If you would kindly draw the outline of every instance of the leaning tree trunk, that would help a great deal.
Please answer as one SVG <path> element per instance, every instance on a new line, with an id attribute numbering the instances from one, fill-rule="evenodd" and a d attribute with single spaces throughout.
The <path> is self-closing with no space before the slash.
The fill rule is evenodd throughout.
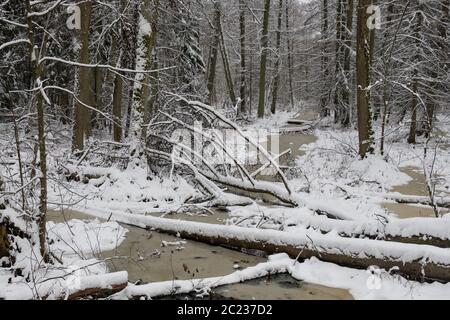
<path id="1" fill-rule="evenodd" d="M 260 67 L 259 90 L 259 95 L 258 114 L 258 118 L 263 118 L 265 114 L 266 85 L 266 69 L 267 65 L 268 45 L 268 34 L 269 24 L 270 10 L 270 6 L 271 0 L 265 0 L 264 16 L 263 21 L 263 28 L 261 42 L 261 56 Z"/>
<path id="2" fill-rule="evenodd" d="M 359 153 L 362 158 L 365 158 L 368 153 L 373 153 L 373 147 L 374 141 L 372 123 L 372 113 L 370 105 L 370 96 L 369 92 L 370 80 L 370 54 L 370 31 L 367 22 L 369 17 L 367 12 L 368 8 L 371 4 L 372 0 L 359 0 L 358 7 L 357 38 L 357 106 L 358 122 L 359 144 Z"/>
<path id="3" fill-rule="evenodd" d="M 234 89 L 234 85 L 231 71 L 227 49 L 225 42 L 223 29 L 221 21 L 219 17 L 218 27 L 219 26 L 220 45 L 219 46 L 223 62 L 224 70 L 227 86 L 229 93 L 230 100 L 234 108 L 235 107 L 237 106 L 237 100 Z M 221 10 L 221 7 L 219 7 L 219 10 Z"/>

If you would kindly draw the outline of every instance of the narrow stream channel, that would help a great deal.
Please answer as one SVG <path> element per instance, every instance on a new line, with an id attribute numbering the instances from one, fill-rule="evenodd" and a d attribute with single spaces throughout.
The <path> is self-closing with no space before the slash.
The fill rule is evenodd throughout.
<path id="1" fill-rule="evenodd" d="M 211 277 L 230 274 L 236 270 L 245 268 L 266 261 L 266 258 L 247 254 L 221 247 L 217 247 L 193 241 L 184 241 L 180 242 L 179 238 L 130 226 L 124 226 L 129 230 L 123 243 L 116 250 L 102 253 L 99 259 L 113 258 L 109 264 L 110 271 L 117 271 L 124 270 L 128 271 L 130 281 L 143 283 Z M 288 275 L 278 275 L 267 278 L 258 279 L 244 283 L 226 286 L 218 288 L 213 291 L 218 297 L 234 299 L 290 299 L 295 300 L 316 299 L 353 299 L 347 290 L 331 288 L 295 280 Z M 280 153 L 290 148 L 293 154 L 286 159 L 280 159 L 281 165 L 286 165 L 288 161 L 302 155 L 301 146 L 315 142 L 318 137 L 297 133 L 291 133 L 275 137 L 280 139 Z M 411 195 L 427 195 L 426 185 L 422 174 L 414 168 L 403 168 L 404 172 L 412 177 L 412 181 L 407 185 L 395 187 L 393 191 Z M 422 206 L 415 206 L 400 204 L 384 203 L 384 207 L 401 218 L 434 216 L 433 210 Z M 218 224 L 224 224 L 229 215 L 223 211 L 217 211 L 211 216 L 193 216 L 187 215 L 165 216 L 170 218 Z M 92 220 L 90 216 L 75 211 L 67 211 L 63 214 L 54 211 L 49 213 L 49 219 L 55 222 L 62 222 L 73 219 Z M 314 113 L 308 112 L 299 115 L 296 119 L 312 121 L 316 118 Z M 260 176 L 261 179 L 271 179 L 270 176 Z"/>
<path id="2" fill-rule="evenodd" d="M 405 167 L 400 170 L 409 176 L 413 179 L 408 184 L 394 187 L 391 191 L 396 192 L 406 195 L 421 196 L 428 196 L 427 186 L 423 172 L 419 168 L 413 167 Z M 413 205 L 393 203 L 384 203 L 383 207 L 395 214 L 400 218 L 429 217 L 435 217 L 435 213 L 432 208 L 428 206 L 418 205 Z M 442 209 L 441 213 L 446 214 L 450 213 L 450 209 Z M 447 194 L 450 196 L 450 193 Z"/>
<path id="3" fill-rule="evenodd" d="M 139 281 L 143 283 L 177 280 L 188 280 L 196 278 L 215 277 L 232 273 L 238 269 L 243 269 L 266 261 L 266 258 L 247 254 L 225 248 L 187 240 L 177 245 L 163 246 L 163 242 L 172 243 L 179 243 L 181 239 L 168 235 L 156 232 L 152 232 L 127 225 L 128 232 L 125 240 L 116 250 L 103 253 L 96 258 L 103 259 L 113 258 L 108 264 L 110 272 L 125 270 L 129 273 L 129 282 L 135 282 Z M 268 278 L 258 279 L 245 283 L 226 286 L 213 290 L 215 296 L 233 299 L 289 299 L 293 300 L 306 299 L 328 299 L 348 300 L 353 298 L 348 291 L 311 284 L 296 280 L 287 275 L 278 275 Z M 73 211 L 65 211 L 63 215 L 58 211 L 50 211 L 49 220 L 59 223 L 73 219 L 86 220 L 92 220 L 93 218 L 85 214 Z M 210 223 L 223 223 L 226 217 L 226 213 L 217 213 L 216 215 L 204 217 L 183 215 L 177 215 L 176 218 Z"/>

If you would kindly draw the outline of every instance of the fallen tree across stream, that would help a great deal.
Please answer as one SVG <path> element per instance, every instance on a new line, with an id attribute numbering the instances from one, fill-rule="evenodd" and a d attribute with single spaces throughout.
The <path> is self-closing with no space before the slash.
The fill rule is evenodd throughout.
<path id="1" fill-rule="evenodd" d="M 373 198 L 377 198 L 402 204 L 424 205 L 432 207 L 433 203 L 429 196 L 406 195 L 399 193 L 392 193 L 370 192 L 361 192 L 351 187 L 331 182 L 331 183 L 335 185 L 340 189 L 352 196 L 369 197 Z M 436 205 L 442 208 L 450 209 L 450 197 L 442 197 L 436 195 L 434 200 Z"/>
<path id="2" fill-rule="evenodd" d="M 83 299 L 88 297 L 105 298 L 111 295 L 121 291 L 128 286 L 128 273 L 124 271 L 119 272 L 101 275 L 94 275 L 82 277 L 75 277 L 73 281 L 73 288 L 69 290 L 66 294 L 66 298 L 69 300 Z"/>
<path id="3" fill-rule="evenodd" d="M 318 232 L 307 230 L 300 230 L 295 233 L 220 225 L 215 225 L 203 223 L 126 214 L 111 214 L 110 218 L 119 222 L 147 229 L 152 229 L 186 239 L 207 243 L 213 245 L 262 251 L 268 254 L 287 253 L 291 258 L 304 259 L 316 257 L 322 261 L 334 263 L 343 266 L 365 269 L 375 265 L 387 270 L 397 270 L 402 274 L 416 280 L 450 282 L 450 250 L 427 245 L 408 244 L 368 239 L 342 238 L 336 235 L 324 235 Z M 106 214 L 90 212 L 90 214 L 102 218 L 108 218 Z"/>

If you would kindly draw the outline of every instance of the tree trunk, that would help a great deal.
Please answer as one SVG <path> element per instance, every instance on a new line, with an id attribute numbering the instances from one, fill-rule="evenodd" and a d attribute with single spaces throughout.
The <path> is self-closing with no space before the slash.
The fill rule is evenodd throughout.
<path id="1" fill-rule="evenodd" d="M 391 71 L 392 47 L 391 49 L 385 51 L 382 58 L 384 62 L 383 71 L 383 83 L 382 102 L 383 106 L 382 117 L 381 131 L 380 152 L 381 155 L 384 155 L 385 147 L 385 139 L 386 127 L 389 117 L 390 110 L 389 105 L 389 98 L 391 93 L 389 83 L 389 78 Z M 388 11 L 386 19 L 386 27 L 388 30 L 391 26 L 394 16 L 394 6 L 392 3 L 388 5 L 387 11 Z M 384 46 L 387 46 L 388 33 L 386 31 L 384 39 Z M 393 41 L 396 42 L 396 36 Z"/>
<path id="2" fill-rule="evenodd" d="M 0 197 L 0 259 L 5 257 L 9 257 L 9 253 L 10 245 L 8 235 L 8 230 L 7 225 L 2 215 L 2 210 L 5 210 L 6 208 L 3 197 Z M 4 184 L 3 179 L 0 171 L 0 193 L 4 191 Z M 0 267 L 2 267 L 1 264 Z"/>
<path id="3" fill-rule="evenodd" d="M 219 29 L 220 49 L 223 62 L 225 76 L 229 93 L 230 100 L 234 108 L 237 106 L 237 100 L 234 89 L 234 84 L 230 67 L 227 49 L 225 42 L 222 24 L 220 17 L 218 23 Z M 221 7 L 219 4 L 219 12 L 221 11 Z"/>
<path id="4" fill-rule="evenodd" d="M 294 101 L 293 80 L 293 69 L 292 52 L 292 48 L 290 32 L 290 22 L 289 9 L 288 0 L 285 1 L 286 21 L 286 31 L 287 35 L 286 39 L 287 43 L 287 51 L 288 57 L 287 55 L 288 71 L 289 95 L 290 100 L 291 108 L 294 109 Z"/>
<path id="5" fill-rule="evenodd" d="M 269 21 L 270 13 L 270 8 L 271 0 L 265 0 L 265 4 L 263 22 L 263 28 L 261 42 L 261 57 L 260 66 L 259 89 L 258 117 L 259 118 L 263 118 L 265 114 L 266 87 L 266 74 L 267 60 L 269 39 L 268 38 Z"/>
<path id="6" fill-rule="evenodd" d="M 132 143 L 131 154 L 132 159 L 136 159 L 140 163 L 146 163 L 144 152 L 144 148 L 146 139 L 146 121 L 148 118 L 148 100 L 150 97 L 150 75 L 147 73 L 137 73 L 135 77 L 133 96 L 133 102 L 130 129 Z M 154 18 L 151 13 L 152 4 L 153 0 L 145 0 L 140 4 L 139 29 L 136 56 L 136 69 L 141 70 L 151 70 L 153 63 L 153 55 L 156 39 L 156 33 L 154 29 Z"/>
<path id="7" fill-rule="evenodd" d="M 135 1 L 130 5 L 132 13 L 130 16 L 130 20 L 122 26 L 127 29 L 124 32 L 128 35 L 124 37 L 123 36 L 122 40 L 125 46 L 124 54 L 127 53 L 127 62 L 126 64 L 129 69 L 135 70 L 137 63 L 137 55 L 136 55 L 138 43 L 138 39 L 140 15 L 140 2 Z M 132 117 L 132 113 L 134 101 L 134 81 L 126 81 L 126 99 L 127 103 L 124 123 L 125 121 L 125 126 L 123 130 L 124 137 L 128 138 L 130 135 Z M 127 6 L 130 2 L 127 0 L 122 0 L 122 6 Z"/>
<path id="8" fill-rule="evenodd" d="M 73 151 L 79 150 L 80 151 L 84 149 L 84 143 L 86 134 L 90 129 L 90 111 L 79 102 L 75 101 L 74 112 L 74 116 L 72 148 Z M 81 28 L 79 36 L 81 47 L 79 55 L 79 62 L 85 64 L 89 64 L 89 32 L 91 20 L 92 2 L 90 1 L 85 1 L 80 4 L 81 14 Z M 90 104 L 91 90 L 91 72 L 90 68 L 83 67 L 79 67 L 78 72 L 78 99 L 82 102 L 89 105 Z"/>
<path id="9" fill-rule="evenodd" d="M 352 35 L 353 26 L 354 0 L 347 0 L 346 5 L 346 29 L 343 36 L 344 44 L 344 58 L 343 73 L 344 81 L 342 89 L 341 97 L 342 101 L 342 108 L 341 123 L 344 128 L 350 126 L 351 103 L 350 102 L 350 88 L 352 83 L 353 83 L 350 70 L 351 62 Z"/>
<path id="10" fill-rule="evenodd" d="M 344 108 L 342 104 L 341 96 L 344 85 L 343 72 L 343 56 L 344 46 L 343 44 L 344 40 L 343 38 L 346 31 L 344 22 L 345 18 L 344 11 L 344 0 L 338 0 L 336 10 L 336 40 L 335 63 L 335 72 L 336 86 L 334 94 L 335 122 L 336 123 L 340 122 Z"/>
<path id="11" fill-rule="evenodd" d="M 277 59 L 275 65 L 275 76 L 273 88 L 273 92 L 271 109 L 271 113 L 275 115 L 278 96 L 278 94 L 280 79 L 281 53 L 281 36 L 282 18 L 283 0 L 279 0 L 278 23 L 278 27 L 276 35 L 276 49 Z"/>
<path id="12" fill-rule="evenodd" d="M 75 291 L 71 291 L 68 297 L 68 300 L 72 300 L 83 299 L 89 297 L 93 297 L 97 299 L 102 298 L 106 298 L 114 294 L 123 290 L 127 287 L 128 283 L 128 273 L 124 271 L 119 272 L 100 275 L 96 275 L 81 277 L 78 279 L 83 286 L 80 290 Z"/>
<path id="13" fill-rule="evenodd" d="M 328 63 L 329 65 L 328 50 L 328 43 L 327 38 L 329 21 L 328 23 L 328 0 L 323 0 L 322 5 L 322 26 L 321 39 L 323 48 L 322 49 L 322 59 L 321 63 L 322 75 L 322 92 L 320 102 L 321 117 L 328 117 L 330 114 L 328 103 L 329 102 L 328 95 L 328 88 L 329 68 Z"/>
<path id="14" fill-rule="evenodd" d="M 371 0 L 359 0 L 358 7 L 357 40 L 357 106 L 358 122 L 359 144 L 359 153 L 362 158 L 365 158 L 368 153 L 373 153 L 373 145 L 374 141 L 372 123 L 372 113 L 370 105 L 370 97 L 369 93 L 370 79 L 370 54 L 370 31 L 367 22 L 369 17 L 367 11 L 368 8 L 371 4 Z"/>
<path id="15" fill-rule="evenodd" d="M 39 215 L 36 220 L 38 225 L 39 237 L 40 253 L 44 260 L 48 259 L 45 246 L 46 240 L 46 225 L 47 203 L 47 171 L 46 152 L 45 129 L 44 106 L 42 93 L 38 90 L 36 94 L 35 99 L 37 114 L 38 136 L 39 155 L 40 175 Z M 32 16 L 29 15 L 32 11 L 30 0 L 27 0 L 26 5 L 28 32 L 28 38 L 30 45 L 30 50 L 29 52 L 34 86 L 37 87 L 42 86 L 41 79 L 43 73 L 42 66 L 38 62 L 39 55 L 37 46 L 35 46 L 34 37 L 34 25 Z"/>
<path id="16" fill-rule="evenodd" d="M 246 80 L 246 71 L 247 73 L 246 66 L 246 7 L 245 0 L 239 0 L 240 24 L 240 60 L 241 64 L 240 75 L 240 114 L 244 114 L 247 113 Z"/>
<path id="17" fill-rule="evenodd" d="M 113 103 L 113 114 L 114 118 L 113 129 L 113 137 L 115 142 L 122 142 L 122 135 L 123 133 L 121 124 L 122 118 L 122 114 L 123 92 L 123 81 L 122 76 L 116 75 L 114 82 L 113 100 L 112 105 Z"/>
<path id="18" fill-rule="evenodd" d="M 413 71 L 412 83 L 411 106 L 411 120 L 409 136 L 407 140 L 409 144 L 416 144 L 417 122 L 417 110 L 419 103 L 419 98 L 418 100 L 419 92 L 419 71 L 417 67 Z M 416 14 L 415 18 L 416 22 L 414 28 L 416 51 L 421 45 L 421 32 L 423 20 L 422 11 L 422 4 L 419 4 L 419 10 Z M 421 58 L 418 52 L 414 58 L 416 66 L 420 61 Z"/>
<path id="19" fill-rule="evenodd" d="M 217 65 L 218 53 L 220 42 L 220 21 L 221 17 L 220 2 L 217 0 L 214 3 L 214 28 L 213 32 L 214 32 L 213 42 L 211 46 L 210 52 L 208 73 L 207 82 L 208 97 L 208 101 L 207 101 L 209 105 L 213 105 L 215 101 L 214 100 L 214 92 L 216 72 Z"/>

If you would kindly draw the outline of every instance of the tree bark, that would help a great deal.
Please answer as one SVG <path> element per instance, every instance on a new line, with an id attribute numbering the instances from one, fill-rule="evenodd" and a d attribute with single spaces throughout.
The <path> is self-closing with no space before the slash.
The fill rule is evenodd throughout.
<path id="1" fill-rule="evenodd" d="M 260 66 L 259 89 L 258 117 L 259 118 L 263 118 L 265 114 L 266 87 L 266 72 L 268 51 L 268 47 L 269 41 L 268 36 L 269 22 L 270 12 L 270 8 L 271 0 L 265 0 L 264 14 L 263 21 L 263 28 L 261 42 L 261 57 Z"/>
<path id="2" fill-rule="evenodd" d="M 352 80 L 350 67 L 351 65 L 351 59 L 352 37 L 353 24 L 354 6 L 354 0 L 347 0 L 346 5 L 346 29 L 343 36 L 344 50 L 344 58 L 343 73 L 344 81 L 341 95 L 342 103 L 342 108 L 341 123 L 344 128 L 350 126 L 351 103 L 350 102 L 350 87 L 353 82 Z"/>
<path id="3" fill-rule="evenodd" d="M 343 54 L 344 48 L 343 41 L 344 43 L 345 26 L 344 22 L 345 18 L 344 9 L 344 0 L 337 0 L 336 13 L 336 40 L 335 63 L 335 72 L 336 86 L 334 94 L 335 123 L 340 123 L 343 111 L 343 107 L 341 98 L 341 94 L 344 86 L 343 71 Z"/>
<path id="4" fill-rule="evenodd" d="M 357 40 L 357 106 L 358 122 L 359 144 L 359 153 L 362 158 L 365 158 L 368 153 L 373 153 L 374 149 L 373 148 L 374 141 L 372 123 L 372 113 L 370 105 L 370 96 L 369 92 L 370 80 L 370 74 L 371 70 L 370 65 L 370 31 L 367 22 L 369 17 L 368 16 L 367 10 L 372 1 L 370 0 L 359 0 L 358 7 Z"/>
<path id="5" fill-rule="evenodd" d="M 289 94 L 291 108 L 294 109 L 294 101 L 293 80 L 293 71 L 292 50 L 292 46 L 290 32 L 290 20 L 289 9 L 288 0 L 285 1 L 286 21 L 286 31 L 287 35 L 286 39 L 287 43 L 287 54 L 288 72 Z"/>
<path id="6" fill-rule="evenodd" d="M 213 32 L 214 32 L 213 42 L 211 45 L 209 61 L 208 75 L 207 79 L 208 101 L 208 105 L 213 105 L 215 101 L 214 100 L 214 93 L 216 73 L 218 54 L 220 42 L 220 21 L 221 17 L 220 2 L 217 0 L 214 3 L 214 28 Z"/>
<path id="7" fill-rule="evenodd" d="M 247 113 L 247 99 L 246 92 L 247 88 L 246 73 L 247 73 L 246 66 L 246 5 L 245 0 L 239 0 L 240 24 L 240 60 L 241 64 L 240 69 L 240 115 Z"/>
<path id="8" fill-rule="evenodd" d="M 83 289 L 69 293 L 68 300 L 74 300 L 81 299 L 89 297 L 102 298 L 106 298 L 112 295 L 125 289 L 128 285 L 128 273 L 123 271 L 109 274 L 82 277 L 79 279 L 81 283 L 87 282 Z"/>
<path id="9" fill-rule="evenodd" d="M 419 93 L 419 69 L 416 67 L 413 72 L 412 83 L 411 106 L 411 120 L 409 136 L 407 140 L 409 144 L 416 144 L 417 122 L 417 110 L 419 103 L 418 99 Z M 420 49 L 421 43 L 421 33 L 423 20 L 422 11 L 423 7 L 421 3 L 419 4 L 419 10 L 416 14 L 414 28 L 414 32 L 416 51 Z M 421 58 L 418 52 L 414 58 L 416 66 L 420 61 Z"/>
<path id="10" fill-rule="evenodd" d="M 80 150 L 78 151 L 84 150 L 84 146 L 85 136 L 89 131 L 91 119 L 90 118 L 90 111 L 79 102 L 75 101 L 73 120 L 74 119 L 73 129 L 72 146 L 73 151 Z M 92 3 L 91 0 L 80 3 L 81 15 L 81 28 L 79 36 L 81 47 L 79 55 L 79 62 L 85 64 L 89 64 L 89 34 L 91 19 Z M 78 72 L 78 99 L 82 102 L 89 105 L 91 96 L 91 75 L 92 71 L 88 68 L 84 67 L 79 67 Z"/>
<path id="11" fill-rule="evenodd" d="M 276 49 L 277 59 L 275 65 L 275 76 L 273 88 L 273 92 L 271 109 L 271 113 L 275 115 L 278 98 L 278 94 L 280 79 L 281 56 L 281 34 L 283 6 L 283 0 L 279 0 L 278 23 L 278 27 L 276 35 Z"/>
<path id="12" fill-rule="evenodd" d="M 35 99 L 37 114 L 38 136 L 39 155 L 40 177 L 39 211 L 37 219 L 39 234 L 40 253 L 44 260 L 48 259 L 45 246 L 46 240 L 46 225 L 47 203 L 47 173 L 46 150 L 45 129 L 44 106 L 42 93 L 39 89 L 36 94 Z M 32 8 L 30 0 L 26 0 L 26 5 L 28 33 L 30 59 L 34 86 L 38 87 L 42 86 L 41 79 L 43 72 L 42 65 L 38 62 L 39 57 L 38 48 L 35 44 L 34 37 L 35 36 L 33 19 L 30 15 Z"/>
<path id="13" fill-rule="evenodd" d="M 131 152 L 131 157 L 139 162 L 146 162 L 144 149 L 146 138 L 146 121 L 148 118 L 148 100 L 150 97 L 150 74 L 137 73 L 135 77 L 133 96 L 133 101 L 130 130 L 132 143 Z M 144 0 L 140 5 L 138 41 L 136 55 L 136 68 L 140 70 L 150 70 L 153 65 L 153 52 L 156 40 L 156 33 L 154 29 L 154 22 L 155 16 L 152 16 L 151 11 L 153 0 Z"/>
<path id="14" fill-rule="evenodd" d="M 320 108 L 322 117 L 328 117 L 330 114 L 328 103 L 329 102 L 328 95 L 328 86 L 329 70 L 328 43 L 327 39 L 329 22 L 328 19 L 328 0 L 323 0 L 322 5 L 322 24 L 321 39 L 323 48 L 322 49 L 321 70 L 322 68 L 322 92 L 320 100 Z"/>
<path id="15" fill-rule="evenodd" d="M 234 108 L 235 107 L 237 106 L 237 100 L 234 89 L 234 84 L 230 66 L 229 61 L 229 59 L 227 49 L 225 42 L 223 29 L 221 20 L 219 17 L 218 26 L 219 26 L 220 46 L 219 46 L 222 58 L 224 69 L 225 76 L 230 100 Z M 219 11 L 221 11 L 221 7 L 219 5 Z"/>

